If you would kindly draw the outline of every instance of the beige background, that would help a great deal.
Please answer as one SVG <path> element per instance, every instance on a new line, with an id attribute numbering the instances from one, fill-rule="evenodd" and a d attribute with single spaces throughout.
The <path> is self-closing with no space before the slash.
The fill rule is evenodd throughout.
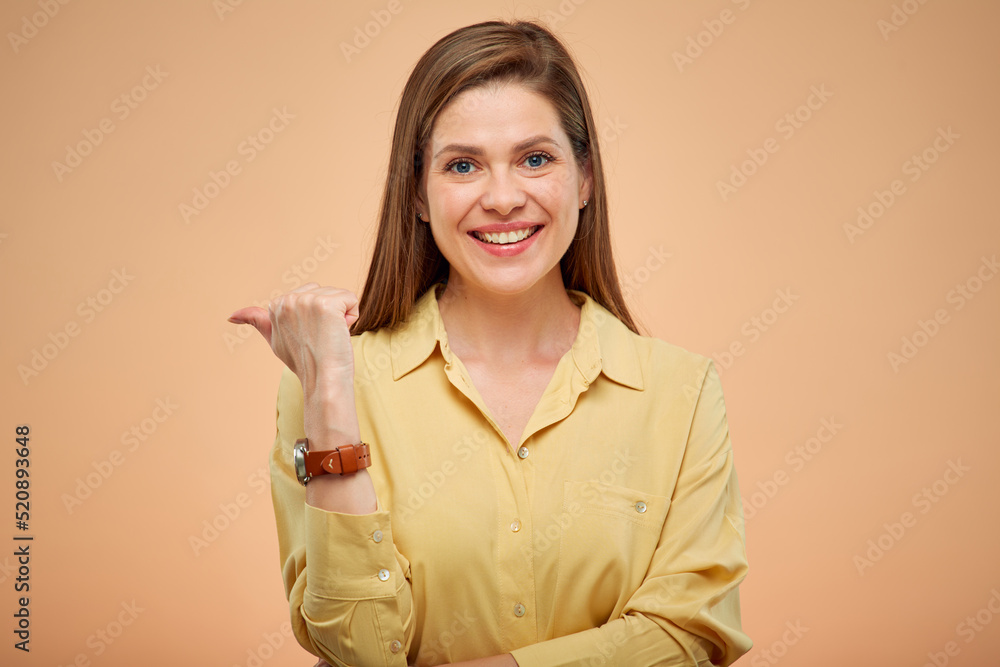
<path id="1" fill-rule="evenodd" d="M 996 191 L 1000 5 L 985 0 L 804 2 L 782 0 L 640 3 L 565 0 L 453 2 L 418 0 L 344 2 L 235 0 L 164 2 L 18 0 L 2 6 L 3 154 L 0 266 L 3 300 L 0 496 L 0 588 L 0 663 L 7 665 L 308 665 L 310 657 L 289 639 L 266 472 L 280 363 L 260 339 L 225 322 L 229 312 L 310 280 L 358 289 L 370 250 L 396 101 L 409 70 L 426 47 L 456 27 L 496 17 L 544 17 L 569 44 L 587 74 L 606 156 L 619 265 L 638 315 L 652 334 L 719 360 L 746 512 L 750 574 L 742 588 L 744 626 L 756 645 L 740 665 L 837 665 L 994 665 L 1000 650 L 1000 554 L 997 414 L 1000 403 L 1000 281 L 989 263 L 1000 251 Z M 31 654 L 14 651 L 14 428 L 31 426 Z M 723 196 L 718 186 L 756 154 L 743 184 Z M 892 204 L 855 231 L 860 206 L 879 213 L 878 197 Z M 214 196 L 186 220 L 180 206 L 196 204 L 195 190 Z M 347 61 L 341 43 L 363 45 Z M 926 172 L 911 160 L 927 151 Z M 268 142 L 250 151 L 249 134 Z"/>

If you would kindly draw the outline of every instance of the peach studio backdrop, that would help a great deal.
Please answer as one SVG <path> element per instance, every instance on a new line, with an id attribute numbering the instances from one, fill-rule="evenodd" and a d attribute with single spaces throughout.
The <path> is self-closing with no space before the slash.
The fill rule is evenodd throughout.
<path id="1" fill-rule="evenodd" d="M 229 312 L 310 280 L 359 289 L 370 250 L 396 101 L 410 69 L 423 51 L 453 28 L 496 17 L 543 17 L 566 40 L 587 74 L 606 161 L 619 266 L 635 310 L 651 334 L 715 358 L 722 376 L 745 509 L 750 575 L 741 588 L 744 626 L 755 643 L 746 665 L 995 665 L 1000 652 L 1000 555 L 997 412 L 1000 405 L 1000 233 L 997 212 L 999 6 L 992 2 L 725 0 L 676 3 L 555 0 L 528 2 L 186 0 L 182 2 L 15 0 L 2 5 L 3 146 L 0 275 L 3 297 L 0 513 L 0 665 L 312 665 L 289 636 L 267 476 L 280 363 L 257 335 L 225 322 Z M 30 654 L 13 648 L 18 600 L 14 535 L 30 535 Z M 30 424 L 30 522 L 27 532 L 15 529 L 15 426 Z"/>

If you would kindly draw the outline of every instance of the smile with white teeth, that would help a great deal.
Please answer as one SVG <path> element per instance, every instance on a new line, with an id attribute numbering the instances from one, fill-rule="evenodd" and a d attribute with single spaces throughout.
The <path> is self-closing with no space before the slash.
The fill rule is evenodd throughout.
<path id="1" fill-rule="evenodd" d="M 529 228 L 511 231 L 510 232 L 488 233 L 473 231 L 472 234 L 479 240 L 487 243 L 498 244 L 507 244 L 521 241 L 533 235 L 540 227 L 535 226 Z"/>

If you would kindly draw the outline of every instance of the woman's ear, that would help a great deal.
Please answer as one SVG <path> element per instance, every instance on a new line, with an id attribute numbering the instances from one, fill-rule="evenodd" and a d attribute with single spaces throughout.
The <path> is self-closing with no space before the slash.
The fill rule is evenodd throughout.
<path id="1" fill-rule="evenodd" d="M 424 196 L 418 186 L 418 192 L 416 200 L 416 204 L 417 218 L 421 221 L 425 222 L 429 221 L 429 217 L 428 210 Z"/>
<path id="2" fill-rule="evenodd" d="M 592 200 L 593 190 L 593 176 L 591 164 L 589 157 L 580 170 L 582 178 L 580 188 L 578 207 L 583 208 L 584 202 L 588 202 Z"/>
<path id="3" fill-rule="evenodd" d="M 417 177 L 416 190 L 417 192 L 415 205 L 417 213 L 417 218 L 421 221 L 425 222 L 429 221 L 429 208 L 427 205 L 425 182 L 425 169 L 421 168 Z"/>

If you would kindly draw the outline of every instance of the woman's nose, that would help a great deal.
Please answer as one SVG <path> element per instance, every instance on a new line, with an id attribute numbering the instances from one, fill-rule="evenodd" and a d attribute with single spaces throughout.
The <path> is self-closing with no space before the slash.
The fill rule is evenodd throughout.
<path id="1" fill-rule="evenodd" d="M 494 211 L 502 216 L 509 215 L 512 211 L 526 203 L 527 196 L 516 175 L 506 172 L 492 174 L 485 180 L 485 188 L 481 200 L 483 208 Z"/>

